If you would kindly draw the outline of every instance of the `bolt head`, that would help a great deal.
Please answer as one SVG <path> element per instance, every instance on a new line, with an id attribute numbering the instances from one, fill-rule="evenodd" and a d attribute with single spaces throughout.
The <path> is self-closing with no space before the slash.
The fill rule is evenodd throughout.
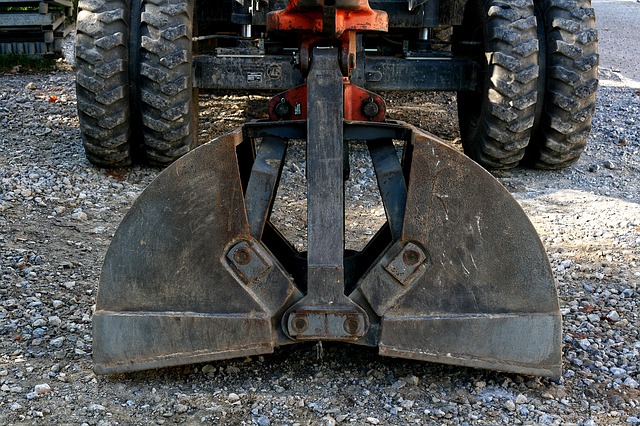
<path id="1" fill-rule="evenodd" d="M 362 111 L 365 116 L 369 118 L 372 118 L 378 115 L 380 111 L 380 108 L 376 102 L 371 98 L 370 98 L 364 102 L 362 106 Z"/>
<path id="2" fill-rule="evenodd" d="M 305 318 L 299 317 L 295 317 L 291 322 L 291 329 L 296 333 L 302 333 L 307 330 L 308 326 L 308 322 Z"/>
<path id="3" fill-rule="evenodd" d="M 244 247 L 239 247 L 233 254 L 233 258 L 236 263 L 240 265 L 246 265 L 250 263 L 252 259 L 252 255 L 251 251 Z"/>
<path id="4" fill-rule="evenodd" d="M 351 317 L 346 318 L 343 325 L 344 330 L 349 334 L 353 335 L 357 333 L 360 325 L 360 322 L 357 317 L 355 317 L 351 316 Z"/>
<path id="5" fill-rule="evenodd" d="M 416 250 L 410 249 L 408 249 L 404 251 L 403 256 L 403 262 L 408 266 L 414 266 L 418 264 L 420 260 L 420 252 L 419 254 Z"/>
<path id="6" fill-rule="evenodd" d="M 290 104 L 283 97 L 280 102 L 277 103 L 274 109 L 275 114 L 279 117 L 282 118 L 290 117 L 292 109 Z"/>

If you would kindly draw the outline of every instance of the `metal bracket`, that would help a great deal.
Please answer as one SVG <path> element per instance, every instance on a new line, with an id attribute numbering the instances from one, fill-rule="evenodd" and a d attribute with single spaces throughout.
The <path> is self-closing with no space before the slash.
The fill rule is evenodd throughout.
<path id="1" fill-rule="evenodd" d="M 384 269 L 388 272 L 401 284 L 406 287 L 418 278 L 424 273 L 425 268 L 420 268 L 428 258 L 422 249 L 413 243 L 409 242 L 391 261 L 384 266 Z"/>
<path id="2" fill-rule="evenodd" d="M 291 337 L 299 340 L 304 339 L 315 340 L 330 337 L 334 340 L 349 340 L 358 339 L 364 336 L 368 330 L 368 322 L 366 317 L 363 313 L 355 312 L 350 310 L 312 309 L 298 309 L 289 316 L 287 322 L 287 329 Z"/>
<path id="3" fill-rule="evenodd" d="M 308 339 L 346 340 L 353 341 L 362 337 L 368 332 L 368 319 L 364 309 L 345 296 L 344 277 L 344 201 L 343 163 L 344 147 L 343 121 L 344 115 L 343 78 L 339 65 L 339 51 L 335 48 L 315 48 L 307 86 L 307 152 L 308 240 L 307 267 L 307 294 L 303 299 L 288 310 L 283 317 L 282 326 L 286 334 L 293 339 L 300 340 Z"/>
<path id="4" fill-rule="evenodd" d="M 423 249 L 413 242 L 398 241 L 388 249 L 384 256 L 373 266 L 362 280 L 356 292 L 360 292 L 368 302 L 373 310 L 381 317 L 391 308 L 399 303 L 414 285 L 424 274 L 429 266 L 429 256 Z"/>
<path id="5" fill-rule="evenodd" d="M 247 285 L 251 285 L 255 282 L 272 267 L 266 256 L 261 256 L 256 248 L 259 247 L 242 240 L 241 242 L 233 246 L 228 252 L 226 256 L 229 262 L 235 269 L 243 279 Z"/>

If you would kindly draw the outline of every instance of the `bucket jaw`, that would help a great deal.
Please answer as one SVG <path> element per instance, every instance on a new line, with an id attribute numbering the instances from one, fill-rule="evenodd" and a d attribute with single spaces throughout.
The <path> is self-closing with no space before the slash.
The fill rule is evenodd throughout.
<path id="1" fill-rule="evenodd" d="M 539 375 L 560 375 L 561 322 L 553 277 L 543 248 L 527 216 L 506 190 L 489 173 L 432 136 L 401 123 L 369 126 L 353 123 L 346 126 L 346 134 L 405 136 L 404 165 L 394 158 L 399 191 L 386 194 L 383 187 L 394 179 L 380 179 L 389 221 L 357 256 L 356 271 L 343 279 L 349 295 L 339 292 L 342 310 L 319 297 L 302 307 L 307 284 L 299 262 L 304 258 L 266 221 L 261 241 L 251 237 L 238 154 L 253 141 L 242 134 L 303 133 L 301 126 L 247 125 L 245 131 L 238 130 L 201 147 L 169 167 L 141 194 L 117 231 L 104 263 L 94 321 L 94 359 L 98 373 L 111 373 L 269 353 L 277 346 L 307 340 L 341 340 L 378 347 L 382 355 Z M 372 151 L 393 148 L 388 139 L 367 139 Z M 393 177 L 393 172 L 376 162 L 377 177 Z M 329 273 L 320 272 L 320 280 L 328 280 Z M 404 172 L 409 176 L 404 190 Z M 394 206 L 405 212 L 391 212 Z"/>
<path id="2" fill-rule="evenodd" d="M 269 353 L 277 346 L 307 341 L 330 340 L 378 347 L 382 355 L 536 375 L 558 376 L 561 372 L 561 320 L 554 281 L 543 246 L 523 210 L 498 181 L 472 161 L 433 136 L 402 122 L 352 122 L 342 116 L 345 88 L 335 48 L 316 49 L 307 84 L 307 120 L 250 123 L 191 152 L 169 167 L 141 194 L 115 234 L 104 263 L 94 319 L 94 359 L 97 373 L 114 373 Z M 344 251 L 344 210 L 345 148 L 352 141 L 366 141 L 373 163 L 388 221 L 362 250 L 356 253 Z M 269 220 L 289 139 L 307 140 L 308 251 L 300 254 Z"/>
<path id="3" fill-rule="evenodd" d="M 561 320 L 554 281 L 544 249 L 533 227 L 519 205 L 491 175 L 466 158 L 428 135 L 413 128 L 413 150 L 402 236 L 362 279 L 355 293 L 361 295 L 381 318 L 380 353 L 384 355 L 538 375 L 560 375 Z"/>
<path id="4" fill-rule="evenodd" d="M 162 173 L 138 198 L 118 229 L 106 256 L 100 282 L 96 312 L 93 321 L 96 371 L 100 373 L 128 371 L 272 352 L 278 340 L 274 320 L 280 309 L 301 296 L 290 277 L 261 243 L 251 238 L 235 148 L 242 140 L 242 132 L 238 130 L 209 144 L 178 161 Z"/>

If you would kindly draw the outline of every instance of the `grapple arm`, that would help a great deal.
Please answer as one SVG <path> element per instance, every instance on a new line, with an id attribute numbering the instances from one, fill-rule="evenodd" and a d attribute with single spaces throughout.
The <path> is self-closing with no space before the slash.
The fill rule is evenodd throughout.
<path id="1" fill-rule="evenodd" d="M 384 104 L 380 97 L 350 84 L 344 57 L 349 55 L 351 33 L 360 29 L 359 16 L 381 17 L 364 0 L 324 1 L 299 0 L 269 17 L 272 26 L 299 31 L 309 53 L 306 85 L 276 96 L 270 105 L 272 120 L 257 121 L 203 145 L 170 166 L 141 194 L 115 234 L 103 268 L 94 319 L 94 359 L 98 373 L 118 372 L 268 353 L 278 346 L 307 341 L 330 340 L 378 347 L 382 355 L 554 377 L 560 374 L 561 321 L 553 276 L 542 243 L 518 203 L 488 172 L 435 137 L 409 125 L 384 119 Z M 355 253 L 344 249 L 344 159 L 351 141 L 366 141 L 374 166 L 388 221 L 363 250 Z M 299 253 L 269 220 L 289 139 L 306 139 L 308 251 Z M 304 114 L 294 114 L 296 103 L 305 103 Z M 373 20 L 367 30 L 380 30 L 379 21 Z"/>

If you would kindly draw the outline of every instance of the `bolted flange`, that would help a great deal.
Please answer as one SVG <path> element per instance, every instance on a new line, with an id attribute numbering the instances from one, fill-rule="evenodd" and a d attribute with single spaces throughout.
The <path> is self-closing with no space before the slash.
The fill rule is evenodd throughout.
<path id="1" fill-rule="evenodd" d="M 427 260 L 427 256 L 425 253 L 420 247 L 413 243 L 409 242 L 402 249 L 384 268 L 399 282 L 404 286 L 407 286 L 425 271 L 419 268 Z"/>
<path id="2" fill-rule="evenodd" d="M 368 330 L 368 322 L 366 316 L 362 313 L 350 307 L 344 307 L 344 309 L 332 309 L 298 308 L 288 316 L 286 323 L 286 329 L 290 337 L 297 340 L 353 340 L 358 339 L 364 336 Z"/>
<path id="3" fill-rule="evenodd" d="M 251 285 L 258 279 L 268 270 L 271 268 L 271 264 L 265 260 L 267 256 L 261 256 L 255 248 L 257 247 L 246 241 L 241 241 L 232 247 L 227 253 L 227 258 L 229 262 L 241 276 L 247 285 Z"/>

